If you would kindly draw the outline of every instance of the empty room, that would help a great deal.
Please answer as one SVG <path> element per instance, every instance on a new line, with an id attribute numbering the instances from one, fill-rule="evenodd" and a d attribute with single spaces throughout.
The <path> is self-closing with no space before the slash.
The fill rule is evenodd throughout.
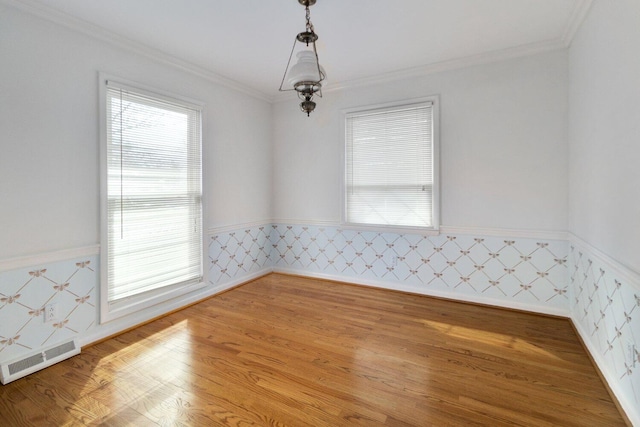
<path id="1" fill-rule="evenodd" d="M 150 425 L 237 426 L 640 426 L 640 3 L 636 0 L 173 0 L 0 0 L 0 426 Z"/>

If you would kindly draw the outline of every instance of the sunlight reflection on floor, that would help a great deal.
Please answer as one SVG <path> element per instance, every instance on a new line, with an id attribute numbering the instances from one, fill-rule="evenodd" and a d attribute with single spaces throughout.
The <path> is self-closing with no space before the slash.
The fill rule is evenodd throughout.
<path id="1" fill-rule="evenodd" d="M 493 332 L 478 328 L 472 328 L 459 326 L 448 323 L 424 319 L 416 319 L 415 321 L 422 324 L 426 327 L 453 338 L 496 345 L 515 350 L 547 357 L 558 361 L 563 359 L 555 353 L 544 349 L 537 345 L 512 335 Z"/>

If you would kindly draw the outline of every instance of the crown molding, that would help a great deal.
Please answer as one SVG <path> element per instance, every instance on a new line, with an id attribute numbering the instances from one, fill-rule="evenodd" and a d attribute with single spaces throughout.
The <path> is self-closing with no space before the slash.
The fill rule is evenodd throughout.
<path id="1" fill-rule="evenodd" d="M 0 6 L 5 5 L 39 17 L 96 39 L 181 70 L 204 79 L 261 100 L 272 103 L 281 102 L 295 98 L 296 94 L 286 93 L 269 94 L 253 89 L 249 89 L 238 82 L 176 57 L 114 33 L 95 25 L 30 0 L 0 0 Z M 578 30 L 588 15 L 594 0 L 577 0 L 561 37 L 555 39 L 508 48 L 454 59 L 367 77 L 333 83 L 322 91 L 326 93 L 341 91 L 359 87 L 377 85 L 437 73 L 528 56 L 568 48 Z"/>
<path id="2" fill-rule="evenodd" d="M 159 50 L 114 33 L 98 26 L 35 2 L 31 0 L 0 0 L 0 6 L 5 5 L 29 14 L 33 15 L 71 30 L 93 38 L 111 45 L 183 71 L 211 82 L 267 102 L 273 102 L 272 97 L 253 89 L 249 89 L 237 81 L 228 78 Z"/>
<path id="3" fill-rule="evenodd" d="M 588 15 L 594 0 L 577 0 L 571 13 L 561 37 L 555 39 L 508 48 L 449 60 L 372 76 L 359 79 L 347 80 L 333 83 L 323 90 L 324 94 L 339 91 L 360 87 L 376 85 L 418 77 L 426 75 L 466 68 L 495 62 L 499 62 L 568 48 L 578 30 Z M 274 102 L 278 102 L 292 99 L 296 95 L 288 94 L 280 94 L 275 97 Z"/>
<path id="4" fill-rule="evenodd" d="M 562 42 L 567 49 L 571 44 L 577 32 L 587 17 L 591 9 L 594 0 L 583 0 L 575 2 L 574 8 L 566 26 L 565 27 L 565 31 L 562 37 Z"/>
<path id="5" fill-rule="evenodd" d="M 359 79 L 338 82 L 323 90 L 323 92 L 330 92 L 349 89 L 358 87 L 382 84 L 397 81 L 438 73 L 471 67 L 485 64 L 504 61 L 562 49 L 566 47 L 561 40 L 556 39 L 498 50 L 425 65 Z"/>
<path id="6" fill-rule="evenodd" d="M 385 84 L 423 76 L 438 73 L 509 60 L 568 48 L 562 38 L 557 39 L 529 44 L 473 55 L 435 63 L 362 78 L 333 83 L 322 90 L 324 94 L 357 88 Z M 288 94 L 279 94 L 275 96 L 273 102 L 280 102 L 292 99 L 296 95 Z"/>
<path id="7" fill-rule="evenodd" d="M 321 92 L 328 93 L 335 92 L 362 87 L 380 85 L 442 72 L 455 70 L 530 56 L 568 48 L 562 38 L 523 45 L 464 57 L 391 72 L 358 79 L 332 83 L 327 89 L 323 88 Z M 296 95 L 286 94 L 280 94 L 275 97 L 274 102 L 280 102 L 292 99 Z"/>

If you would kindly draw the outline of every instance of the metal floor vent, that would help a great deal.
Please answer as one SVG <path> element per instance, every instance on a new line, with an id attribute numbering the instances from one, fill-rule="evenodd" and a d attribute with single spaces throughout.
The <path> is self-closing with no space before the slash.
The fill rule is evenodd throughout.
<path id="1" fill-rule="evenodd" d="M 76 339 L 51 347 L 45 349 L 35 354 L 30 355 L 9 363 L 4 363 L 0 364 L 0 380 L 4 385 L 10 382 L 52 365 L 80 353 L 80 347 Z"/>

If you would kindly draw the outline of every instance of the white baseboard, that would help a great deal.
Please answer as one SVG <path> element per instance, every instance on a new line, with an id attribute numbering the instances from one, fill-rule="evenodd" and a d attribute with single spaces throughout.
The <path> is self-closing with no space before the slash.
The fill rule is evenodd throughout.
<path id="1" fill-rule="evenodd" d="M 303 270 L 299 270 L 276 267 L 272 270 L 276 273 L 289 274 L 354 284 L 417 294 L 458 301 L 485 305 L 509 309 L 513 309 L 535 313 L 569 318 L 570 314 L 568 310 L 559 309 L 542 305 L 528 304 L 510 301 L 503 301 L 498 299 L 468 295 L 458 293 L 433 290 L 401 283 L 396 283 L 379 281 L 368 279 L 359 279 L 352 277 L 310 272 Z"/>
<path id="2" fill-rule="evenodd" d="M 600 354 L 597 348 L 594 347 L 588 333 L 584 329 L 577 319 L 571 318 L 572 323 L 574 327 L 605 380 L 610 389 L 615 396 L 626 415 L 634 426 L 640 426 L 640 409 L 632 402 L 627 398 L 624 392 L 620 387 L 619 379 L 615 373 L 610 370 L 607 363 Z"/>
<path id="3" fill-rule="evenodd" d="M 208 298 L 272 272 L 272 268 L 266 268 L 257 272 L 246 275 L 227 283 L 216 285 L 210 285 L 193 292 L 177 298 L 165 303 L 160 304 L 135 314 L 111 321 L 105 324 L 99 325 L 86 333 L 80 335 L 78 339 L 81 346 L 83 347 L 110 337 L 176 310 L 183 308 L 202 300 Z"/>
<path id="4" fill-rule="evenodd" d="M 515 309 L 540 314 L 557 316 L 567 318 L 571 321 L 585 345 L 587 350 L 605 379 L 610 389 L 615 396 L 623 410 L 634 426 L 640 426 L 640 408 L 636 407 L 634 403 L 629 400 L 620 386 L 619 380 L 615 374 L 611 371 L 606 362 L 592 343 L 589 336 L 578 321 L 574 319 L 569 311 L 530 304 L 515 303 L 511 301 L 502 301 L 494 299 L 463 295 L 450 292 L 435 291 L 399 283 L 390 283 L 367 279 L 363 280 L 351 277 L 310 272 L 303 270 L 280 268 L 274 268 L 274 273 L 290 274 L 313 278 L 322 279 L 378 288 L 412 293 L 464 302 L 468 302 L 509 309 Z"/>

